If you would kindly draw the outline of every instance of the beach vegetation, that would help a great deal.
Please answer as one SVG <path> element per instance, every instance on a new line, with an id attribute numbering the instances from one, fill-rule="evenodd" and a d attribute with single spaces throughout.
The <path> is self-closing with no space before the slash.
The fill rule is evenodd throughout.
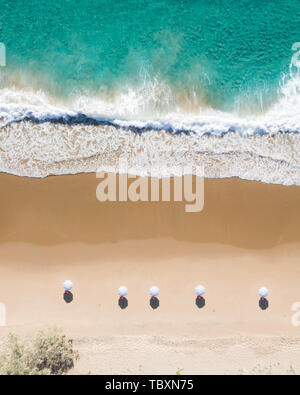
<path id="1" fill-rule="evenodd" d="M 39 332 L 34 338 L 22 340 L 19 335 L 10 334 L 2 347 L 0 357 L 0 375 L 59 375 L 64 374 L 74 367 L 74 363 L 79 357 L 78 352 L 74 349 L 72 340 L 67 338 L 60 330 L 55 328 Z"/>

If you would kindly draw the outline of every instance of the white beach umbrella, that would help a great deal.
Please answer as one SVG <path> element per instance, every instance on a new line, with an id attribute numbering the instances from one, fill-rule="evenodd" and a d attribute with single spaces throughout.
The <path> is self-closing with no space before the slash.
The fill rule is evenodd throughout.
<path id="1" fill-rule="evenodd" d="M 156 286 L 152 286 L 149 291 L 150 295 L 153 297 L 157 297 L 159 294 L 159 288 Z"/>
<path id="2" fill-rule="evenodd" d="M 118 289 L 118 293 L 120 297 L 125 297 L 128 293 L 128 289 L 124 286 L 122 286 Z"/>
<path id="3" fill-rule="evenodd" d="M 73 284 L 71 280 L 66 280 L 63 284 L 63 286 L 66 291 L 70 291 L 73 287 Z"/>
<path id="4" fill-rule="evenodd" d="M 268 289 L 265 287 L 261 287 L 258 292 L 260 297 L 262 298 L 266 298 L 268 295 Z"/>
<path id="5" fill-rule="evenodd" d="M 200 285 L 199 285 L 195 287 L 195 291 L 198 297 L 202 296 L 203 295 L 204 295 L 206 290 L 204 286 Z"/>

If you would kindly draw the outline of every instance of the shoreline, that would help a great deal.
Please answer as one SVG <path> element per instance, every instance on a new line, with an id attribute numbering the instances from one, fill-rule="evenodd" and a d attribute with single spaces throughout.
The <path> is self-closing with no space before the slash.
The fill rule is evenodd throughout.
<path id="1" fill-rule="evenodd" d="M 299 166 L 300 133 L 279 133 L 259 135 L 240 135 L 236 132 L 230 131 L 222 137 L 205 134 L 201 136 L 194 134 L 174 134 L 163 131 L 148 131 L 139 134 L 122 128 L 116 131 L 113 126 L 75 125 L 43 123 L 39 124 L 26 121 L 19 124 L 2 125 L 0 140 L 1 149 L 0 154 L 1 168 L 3 172 L 36 178 L 44 177 L 50 174 L 59 175 L 78 175 L 102 170 L 114 173 L 132 173 L 147 177 L 153 172 L 158 177 L 173 174 L 174 168 L 177 174 L 202 171 L 209 179 L 239 177 L 245 179 L 281 185 L 300 185 Z M 126 159 L 126 165 L 122 162 Z"/>

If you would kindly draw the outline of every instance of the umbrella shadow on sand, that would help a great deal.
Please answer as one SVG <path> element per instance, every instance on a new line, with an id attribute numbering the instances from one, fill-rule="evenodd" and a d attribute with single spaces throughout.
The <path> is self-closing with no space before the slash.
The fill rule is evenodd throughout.
<path id="1" fill-rule="evenodd" d="M 128 301 L 126 297 L 120 297 L 118 301 L 119 307 L 122 309 L 126 309 L 128 306 Z"/>
<path id="2" fill-rule="evenodd" d="M 73 300 L 73 296 L 72 292 L 68 291 L 69 292 L 65 292 L 63 296 L 65 302 L 67 303 L 71 303 Z"/>
<path id="3" fill-rule="evenodd" d="M 153 296 L 153 297 L 150 298 L 150 305 L 152 309 L 156 309 L 158 308 L 160 303 L 158 298 Z"/>
<path id="4" fill-rule="evenodd" d="M 195 302 L 196 306 L 199 308 L 203 308 L 205 306 L 206 302 L 204 297 L 196 297 Z"/>
<path id="5" fill-rule="evenodd" d="M 263 298 L 259 300 L 259 306 L 261 310 L 264 310 L 268 309 L 269 305 L 269 303 L 267 299 L 265 298 Z"/>

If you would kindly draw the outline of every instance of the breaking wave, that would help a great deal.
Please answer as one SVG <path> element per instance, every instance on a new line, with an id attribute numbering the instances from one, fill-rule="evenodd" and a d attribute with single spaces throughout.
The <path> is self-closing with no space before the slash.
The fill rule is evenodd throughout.
<path id="1" fill-rule="evenodd" d="M 41 91 L 31 91 L 14 87 L 0 89 L 0 171 L 30 177 L 45 177 L 49 175 L 72 174 L 83 172 L 93 172 L 110 169 L 116 172 L 127 171 L 120 167 L 119 158 L 125 158 L 130 166 L 135 168 L 138 175 L 149 175 L 151 170 L 157 168 L 157 177 L 163 177 L 172 167 L 203 166 L 205 177 L 238 177 L 251 180 L 259 180 L 267 183 L 292 184 L 300 185 L 300 78 L 298 73 L 283 78 L 278 89 L 279 100 L 272 103 L 266 111 L 239 113 L 238 106 L 230 113 L 206 106 L 201 97 L 194 92 L 180 92 L 164 83 L 154 80 L 145 84 L 138 88 L 126 87 L 116 92 L 102 92 L 95 96 L 82 96 L 62 102 L 49 96 Z"/>

